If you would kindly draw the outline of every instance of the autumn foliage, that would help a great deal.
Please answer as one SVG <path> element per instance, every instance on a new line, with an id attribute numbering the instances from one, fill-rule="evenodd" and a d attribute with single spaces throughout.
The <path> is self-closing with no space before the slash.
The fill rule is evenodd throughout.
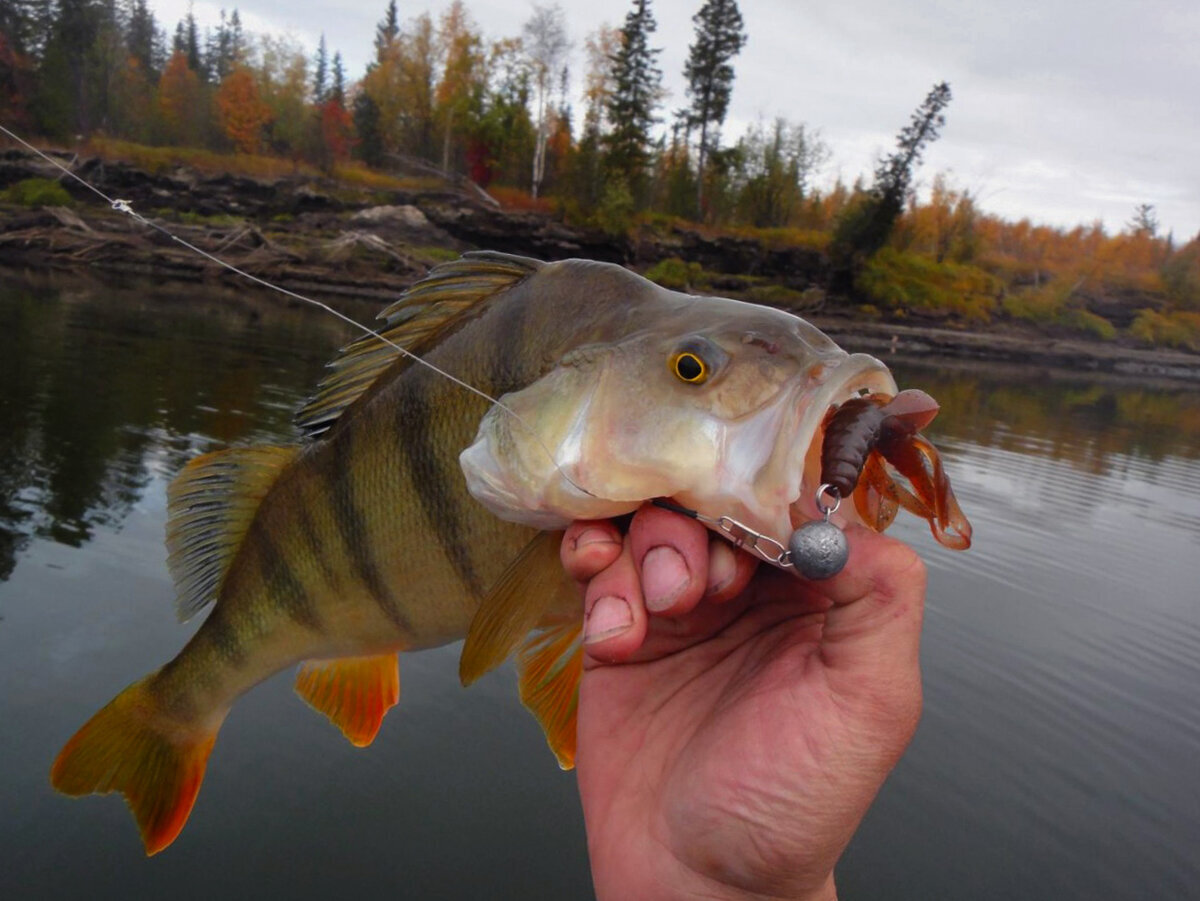
<path id="1" fill-rule="evenodd" d="M 257 153 L 261 147 L 263 127 L 271 120 L 271 109 L 261 99 L 253 77 L 247 68 L 238 66 L 222 82 L 216 94 L 216 101 L 221 129 L 236 149 L 244 153 Z"/>

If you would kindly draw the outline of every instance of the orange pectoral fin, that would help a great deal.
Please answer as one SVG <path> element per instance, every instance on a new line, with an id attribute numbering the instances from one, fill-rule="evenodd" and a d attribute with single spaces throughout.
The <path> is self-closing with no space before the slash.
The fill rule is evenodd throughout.
<path id="1" fill-rule="evenodd" d="M 578 594 L 574 584 L 564 578 L 559 556 L 562 532 L 542 532 L 535 536 L 509 565 L 483 600 L 470 625 L 460 659 L 460 681 L 467 687 L 508 658 L 548 614 L 578 606 Z"/>
<path id="2" fill-rule="evenodd" d="M 51 769 L 51 784 L 59 791 L 72 796 L 118 791 L 123 794 L 138 824 L 147 855 L 154 855 L 173 842 L 187 821 L 203 779 L 208 758 L 216 738 L 217 728 L 188 730 L 160 717 L 148 687 L 149 677 L 130 686 L 91 718 L 65 745 Z"/>
<path id="3" fill-rule="evenodd" d="M 354 746 L 366 747 L 373 741 L 388 710 L 399 701 L 398 657 L 396 653 L 375 656 L 348 658 L 326 661 L 308 661 L 301 666 L 296 679 L 295 690 L 306 703 L 330 719 Z"/>
<path id="4" fill-rule="evenodd" d="M 576 719 L 579 683 L 582 671 L 581 620 L 576 619 L 551 627 L 531 637 L 519 652 L 518 661 L 520 698 L 541 725 L 548 743 L 557 758 L 561 769 L 573 769 L 576 749 Z"/>

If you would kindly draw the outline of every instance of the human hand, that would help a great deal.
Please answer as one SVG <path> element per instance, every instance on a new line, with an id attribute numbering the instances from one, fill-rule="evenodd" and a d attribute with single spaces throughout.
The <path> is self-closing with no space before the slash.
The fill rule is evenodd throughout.
<path id="1" fill-rule="evenodd" d="M 858 526 L 846 530 L 851 554 L 843 572 L 816 584 L 754 561 L 690 519 L 649 505 L 636 513 L 625 537 L 610 522 L 576 522 L 564 535 L 561 559 L 585 590 L 585 669 L 580 687 L 576 765 L 596 892 L 600 899 L 784 897 L 834 899 L 833 868 L 883 782 L 912 738 L 922 708 L 918 652 L 925 586 L 924 564 L 908 546 Z"/>

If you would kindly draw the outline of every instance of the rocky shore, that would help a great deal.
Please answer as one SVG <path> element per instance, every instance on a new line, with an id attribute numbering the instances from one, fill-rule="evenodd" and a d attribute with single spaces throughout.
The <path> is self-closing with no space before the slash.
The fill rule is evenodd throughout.
<path id="1" fill-rule="evenodd" d="M 442 260 L 469 249 L 486 248 L 547 259 L 583 257 L 621 263 L 641 272 L 670 257 L 697 264 L 708 274 L 707 290 L 782 305 L 814 321 L 849 349 L 920 362 L 935 358 L 965 365 L 993 363 L 1140 378 L 1200 381 L 1200 355 L 1043 334 L 1008 326 L 973 333 L 936 322 L 862 320 L 853 301 L 828 295 L 829 267 L 823 253 L 796 247 L 771 248 L 751 239 L 709 235 L 679 226 L 632 238 L 572 227 L 542 213 L 501 210 L 466 192 L 443 189 L 401 191 L 356 190 L 302 176 L 263 180 L 231 175 L 207 175 L 184 169 L 154 175 L 124 164 L 96 160 L 74 161 L 74 172 L 112 198 L 126 201 L 137 216 L 109 208 L 98 196 L 68 178 L 61 181 L 75 201 L 72 205 L 31 209 L 0 205 L 0 265 L 16 269 L 94 271 L 171 280 L 244 285 L 244 279 L 184 243 L 272 284 L 334 304 L 351 300 L 388 301 Z M 10 151 L 0 156 L 0 189 L 26 177 L 56 178 L 53 167 L 26 154 Z"/>

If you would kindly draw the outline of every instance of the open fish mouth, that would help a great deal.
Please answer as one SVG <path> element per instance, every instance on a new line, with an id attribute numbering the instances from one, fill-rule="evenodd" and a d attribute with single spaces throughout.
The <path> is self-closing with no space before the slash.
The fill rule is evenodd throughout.
<path id="1" fill-rule="evenodd" d="M 797 451 L 802 455 L 796 464 L 802 474 L 798 495 L 794 497 L 788 507 L 790 529 L 794 529 L 805 523 L 823 517 L 823 512 L 818 506 L 818 492 L 822 484 L 821 461 L 830 411 L 855 398 L 873 394 L 894 395 L 898 389 L 890 371 L 878 360 L 868 354 L 852 354 L 836 368 L 833 374 L 817 391 L 806 406 L 796 433 Z M 859 520 L 852 512 L 852 505 L 842 504 L 832 518 L 841 526 Z"/>
<path id="2" fill-rule="evenodd" d="M 823 516 L 830 507 L 830 519 L 841 527 L 856 521 L 880 533 L 890 525 L 901 507 L 927 521 L 937 542 L 958 551 L 970 547 L 972 529 L 958 504 L 936 448 L 919 431 L 937 415 L 938 404 L 922 391 L 910 390 L 898 394 L 890 373 L 872 358 L 857 361 L 854 356 L 842 366 L 851 366 L 850 371 L 822 388 L 805 413 L 803 434 L 808 434 L 799 496 L 787 508 L 792 529 Z"/>

